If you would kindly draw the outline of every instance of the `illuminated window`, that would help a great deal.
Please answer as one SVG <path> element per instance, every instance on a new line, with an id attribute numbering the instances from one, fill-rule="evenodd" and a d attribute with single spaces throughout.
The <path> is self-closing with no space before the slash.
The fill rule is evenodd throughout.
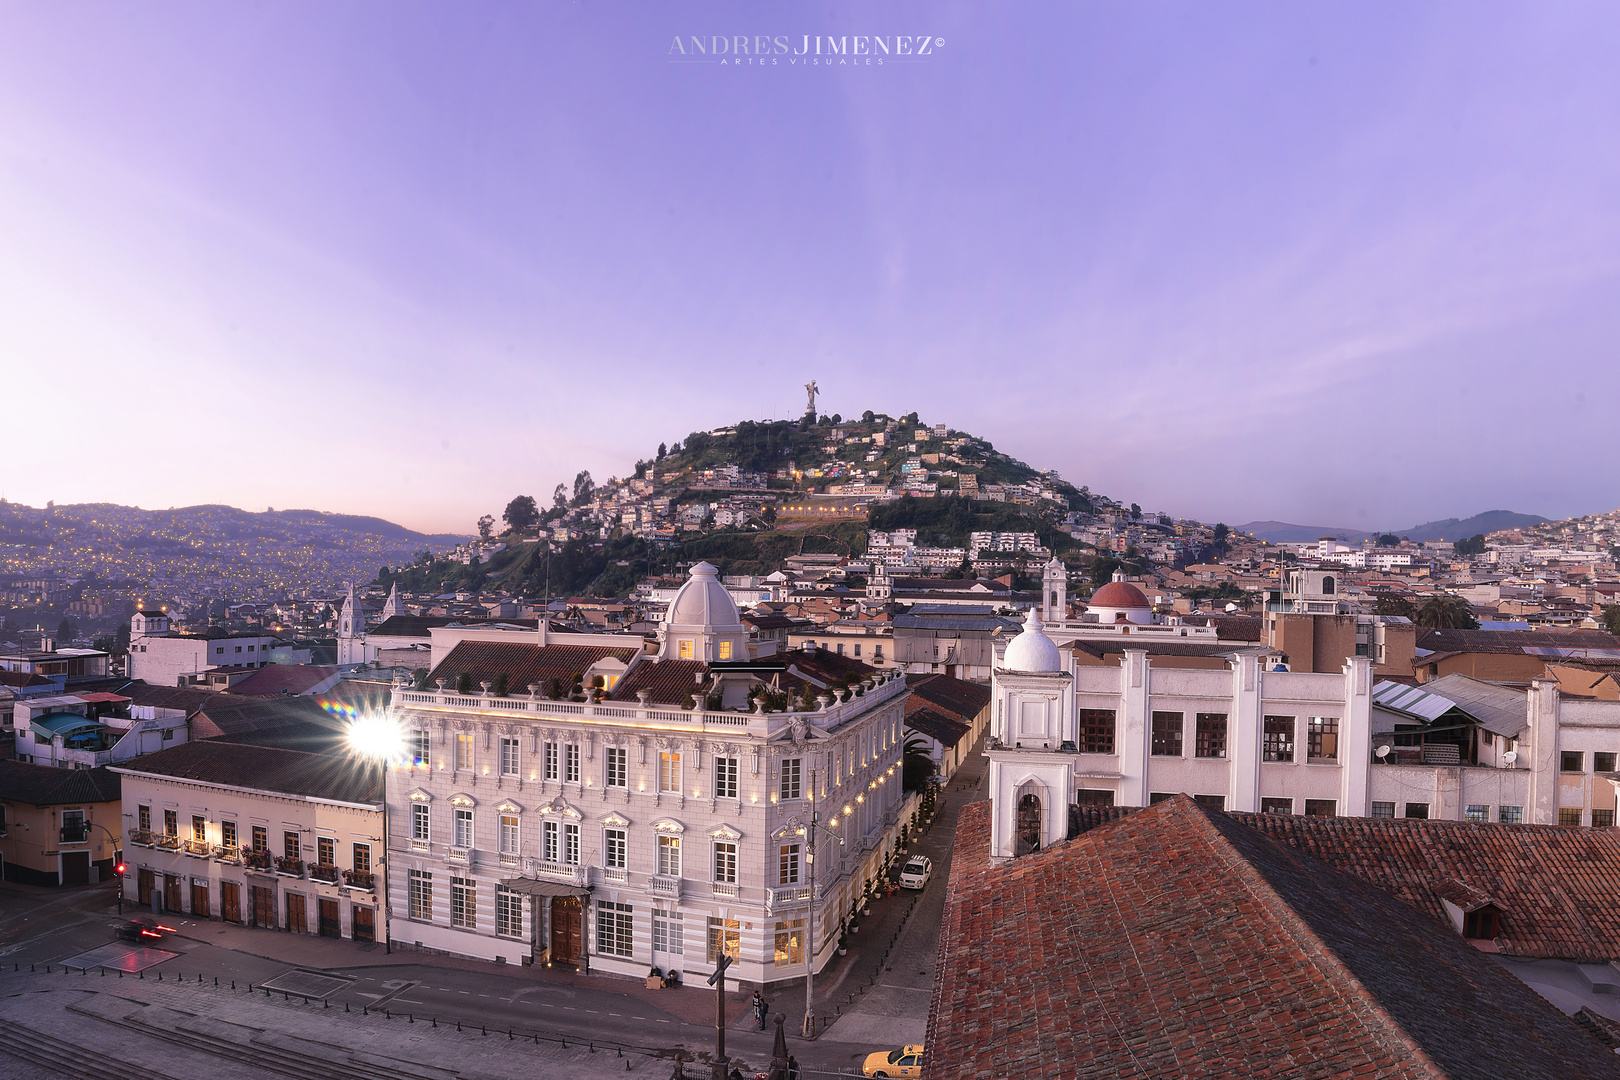
<path id="1" fill-rule="evenodd" d="M 608 747 L 605 752 L 605 786 L 612 788 L 627 788 L 627 748 Z"/>
<path id="2" fill-rule="evenodd" d="M 722 640 L 718 646 L 718 659 L 724 661 L 732 659 L 733 649 L 733 642 L 726 640 Z"/>
<path id="3" fill-rule="evenodd" d="M 714 882 L 736 884 L 738 863 L 738 847 L 736 843 L 720 841 L 714 843 Z"/>
<path id="4" fill-rule="evenodd" d="M 659 752 L 659 791 L 666 793 L 679 793 L 681 789 L 681 757 L 679 752 Z"/>
<path id="5" fill-rule="evenodd" d="M 779 847 L 779 885 L 794 884 L 799 882 L 800 855 L 801 849 L 799 844 L 789 844 Z"/>
<path id="6" fill-rule="evenodd" d="M 775 933 L 774 964 L 778 966 L 804 963 L 804 920 L 797 919 L 790 922 L 775 922 Z"/>
<path id="7" fill-rule="evenodd" d="M 680 640 L 678 643 L 678 658 L 684 660 L 689 660 L 693 659 L 693 642 L 689 640 Z"/>
<path id="8" fill-rule="evenodd" d="M 722 953 L 736 961 L 740 956 L 740 922 L 737 920 L 708 917 L 707 956 L 709 962 L 714 963 Z"/>
<path id="9" fill-rule="evenodd" d="M 461 732 L 456 735 L 455 764 L 456 769 L 469 769 L 473 768 L 474 735 L 470 732 Z"/>
<path id="10" fill-rule="evenodd" d="M 680 837 L 658 836 L 657 841 L 657 874 L 667 877 L 681 877 Z"/>
<path id="11" fill-rule="evenodd" d="M 738 798 L 738 759 L 734 757 L 715 757 L 714 762 L 715 784 L 715 798 Z"/>

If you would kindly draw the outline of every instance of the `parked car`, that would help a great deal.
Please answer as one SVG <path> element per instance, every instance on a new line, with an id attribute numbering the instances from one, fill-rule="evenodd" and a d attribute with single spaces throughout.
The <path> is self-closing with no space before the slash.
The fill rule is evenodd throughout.
<path id="1" fill-rule="evenodd" d="M 136 918 L 129 920 L 120 926 L 118 937 L 143 944 L 147 944 L 162 940 L 167 934 L 174 932 L 175 928 L 147 919 Z"/>
<path id="2" fill-rule="evenodd" d="M 924 1045 L 908 1045 L 896 1050 L 869 1054 L 865 1059 L 863 1065 L 863 1076 L 870 1077 L 916 1078 L 921 1076 Z"/>
<path id="3" fill-rule="evenodd" d="M 908 859 L 902 868 L 898 880 L 901 887 L 909 889 L 921 889 L 925 887 L 931 876 L 931 862 L 926 856 L 914 855 Z"/>

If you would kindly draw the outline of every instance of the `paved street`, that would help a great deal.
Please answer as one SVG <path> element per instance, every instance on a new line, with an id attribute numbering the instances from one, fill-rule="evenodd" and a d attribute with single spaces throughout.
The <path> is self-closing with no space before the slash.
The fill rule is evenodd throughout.
<path id="1" fill-rule="evenodd" d="M 707 1062 L 713 1047 L 715 998 L 705 986 L 650 991 L 634 981 L 387 951 L 383 947 L 168 917 L 179 930 L 160 944 L 174 954 L 122 979 L 93 965 L 118 962 L 108 950 L 91 954 L 88 973 L 63 973 L 60 964 L 112 942 L 119 921 L 108 886 L 53 890 L 6 884 L 0 886 L 0 990 L 11 1027 L 0 1043 L 0 1079 L 97 1074 L 89 1062 L 118 1045 L 119 1061 L 183 1080 L 217 1080 L 222 1046 L 301 1038 L 321 1044 L 252 1060 L 287 1075 L 360 1075 L 344 1056 L 360 1052 L 382 1058 L 362 1071 L 375 1076 L 592 1076 L 630 1072 L 668 1077 L 676 1055 Z M 948 790 L 931 832 L 914 847 L 934 859 L 934 879 L 922 893 L 901 892 L 875 905 L 848 953 L 816 979 L 817 1011 L 833 1024 L 811 1043 L 797 1037 L 804 1011 L 803 983 L 778 986 L 770 994 L 772 1011 L 786 1014 L 791 1048 L 808 1075 L 849 1074 L 868 1051 L 923 1039 L 957 809 L 973 798 L 984 759 L 976 753 Z M 728 994 L 727 1048 L 749 1074 L 768 1065 L 771 1033 L 754 1031 L 746 994 Z M 90 1056 L 84 1061 L 32 1062 L 20 1047 L 33 1029 L 67 1053 L 77 1044 Z M 195 1031 L 198 1016 L 237 1026 Z"/>

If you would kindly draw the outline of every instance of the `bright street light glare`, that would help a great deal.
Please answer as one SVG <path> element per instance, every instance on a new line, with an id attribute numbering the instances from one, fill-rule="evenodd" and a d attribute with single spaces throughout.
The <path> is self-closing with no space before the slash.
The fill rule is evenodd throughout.
<path id="1" fill-rule="evenodd" d="M 389 712 L 367 712 L 355 714 L 349 720 L 347 730 L 347 740 L 351 749 L 358 754 L 386 762 L 397 760 L 404 749 L 401 728 Z"/>

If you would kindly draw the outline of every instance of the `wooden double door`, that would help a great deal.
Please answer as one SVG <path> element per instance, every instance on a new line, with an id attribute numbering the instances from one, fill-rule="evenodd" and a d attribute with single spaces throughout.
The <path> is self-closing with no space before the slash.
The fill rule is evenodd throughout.
<path id="1" fill-rule="evenodd" d="M 141 868 L 137 874 L 137 901 L 141 907 L 150 907 L 155 884 L 155 874 L 151 869 Z"/>
<path id="2" fill-rule="evenodd" d="M 306 898 L 303 894 L 289 892 L 286 896 L 286 927 L 288 931 L 303 934 L 308 932 L 307 922 Z"/>
<path id="3" fill-rule="evenodd" d="M 242 921 L 239 883 L 231 881 L 221 881 L 221 917 L 227 921 L 238 923 Z"/>
<path id="4" fill-rule="evenodd" d="M 210 907 L 209 887 L 207 883 L 193 880 L 191 891 L 191 912 L 194 917 L 201 919 L 209 918 L 211 914 Z"/>
<path id="5" fill-rule="evenodd" d="M 318 923 L 319 935 L 323 937 L 341 938 L 341 918 L 339 901 L 335 899 L 318 898 Z"/>
<path id="6" fill-rule="evenodd" d="M 250 924 L 255 927 L 273 929 L 277 927 L 275 895 L 275 888 L 257 885 L 250 885 Z"/>
<path id="7" fill-rule="evenodd" d="M 171 912 L 179 912 L 183 911 L 181 898 L 182 876 L 174 874 L 165 874 L 163 899 L 164 909 Z"/>
<path id="8" fill-rule="evenodd" d="M 550 924 L 551 928 L 550 957 L 553 965 L 578 966 L 583 944 L 583 909 L 579 897 L 552 897 L 550 908 Z"/>
<path id="9" fill-rule="evenodd" d="M 375 941 L 376 937 L 375 932 L 374 909 L 368 907 L 354 906 L 350 908 L 352 913 L 352 938 L 357 941 Z"/>

